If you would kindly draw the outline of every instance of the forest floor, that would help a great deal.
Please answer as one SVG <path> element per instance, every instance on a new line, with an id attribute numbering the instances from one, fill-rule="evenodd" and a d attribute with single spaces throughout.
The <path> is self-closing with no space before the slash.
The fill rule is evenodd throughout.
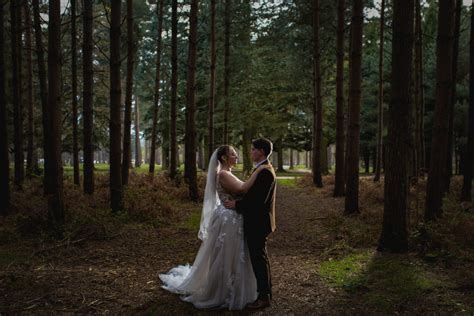
<path id="1" fill-rule="evenodd" d="M 472 204 L 462 205 L 452 196 L 445 198 L 445 216 L 436 224 L 421 223 L 424 185 L 422 181 L 411 189 L 410 234 L 410 252 L 404 255 L 380 253 L 375 250 L 380 232 L 383 208 L 383 184 L 374 184 L 370 177 L 360 178 L 360 215 L 343 217 L 344 198 L 332 198 L 332 177 L 324 177 L 325 187 L 319 190 L 311 186 L 309 175 L 294 180 L 285 178 L 279 181 L 277 196 L 277 231 L 271 235 L 268 245 L 273 281 L 273 299 L 271 307 L 254 313 L 258 315 L 365 314 L 474 314 L 474 211 Z M 22 191 L 13 194 L 14 214 L 0 220 L 0 314 L 70 314 L 75 313 L 169 315 L 195 314 L 203 315 L 220 313 L 201 311 L 160 288 L 159 274 L 178 264 L 192 263 L 201 242 L 197 239 L 201 204 L 186 202 L 186 188 L 174 186 L 161 175 L 152 180 L 143 175 L 132 173 L 130 185 L 125 194 L 126 212 L 111 216 L 108 206 L 107 176 L 98 176 L 95 197 L 87 197 L 67 182 L 65 188 L 68 213 L 63 240 L 52 239 L 47 232 L 46 209 L 39 180 L 30 180 Z M 460 179 L 454 179 L 452 187 L 453 192 L 458 192 Z M 219 312 L 226 314 L 250 314 L 246 310 L 239 312 Z"/>

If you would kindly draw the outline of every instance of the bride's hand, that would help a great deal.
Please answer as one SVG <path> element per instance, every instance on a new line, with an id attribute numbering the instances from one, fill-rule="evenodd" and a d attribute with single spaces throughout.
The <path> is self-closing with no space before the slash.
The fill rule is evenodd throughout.
<path id="1" fill-rule="evenodd" d="M 266 169 L 266 167 L 262 165 L 261 165 L 255 170 L 254 174 L 257 174 L 261 172 L 259 171 L 263 171 L 261 170 Z"/>

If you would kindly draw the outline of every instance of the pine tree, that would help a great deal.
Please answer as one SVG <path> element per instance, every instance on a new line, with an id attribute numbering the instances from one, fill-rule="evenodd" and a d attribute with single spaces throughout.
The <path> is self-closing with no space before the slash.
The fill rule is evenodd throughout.
<path id="1" fill-rule="evenodd" d="M 4 31 L 5 13 L 6 5 L 4 1 L 0 1 L 0 6 L 0 215 L 7 215 L 10 205 L 9 162 L 8 148 L 7 109 L 5 91 L 5 62 L 4 58 L 5 53 L 4 50 L 5 44 Z"/>
<path id="2" fill-rule="evenodd" d="M 50 158 L 52 191 L 48 198 L 48 213 L 50 223 L 59 236 L 61 236 L 62 226 L 64 223 L 65 215 L 63 191 L 63 171 L 61 153 L 61 136 L 62 126 L 61 95 L 62 95 L 61 86 L 61 0 L 50 0 L 49 5 L 48 36 L 48 100 L 48 109 L 50 117 L 49 123 L 49 127 L 51 138 L 49 158 Z"/>
<path id="3" fill-rule="evenodd" d="M 196 102 L 195 98 L 196 78 L 196 66 L 197 44 L 198 11 L 198 0 L 192 0 L 191 3 L 189 31 L 189 37 L 187 82 L 187 93 L 186 120 L 185 143 L 185 176 L 188 183 L 190 200 L 198 201 L 197 175 L 196 164 L 196 154 L 197 148 L 196 143 L 197 139 L 196 126 Z"/>
<path id="4" fill-rule="evenodd" d="M 123 191 L 121 177 L 121 88 L 121 80 L 120 73 L 121 61 L 120 52 L 121 42 L 120 38 L 121 34 L 121 0 L 111 0 L 110 27 L 110 114 L 110 123 L 109 127 L 110 131 L 110 192 L 111 208 L 114 213 L 118 212 L 122 210 L 122 206 Z"/>
<path id="5" fill-rule="evenodd" d="M 363 24 L 363 0 L 354 0 L 353 2 L 351 32 L 350 68 L 349 85 L 349 102 L 348 125 L 347 138 L 346 181 L 345 214 L 359 213 L 359 158 L 360 136 L 360 127 L 359 123 L 360 119 L 361 91 L 361 70 L 362 48 Z"/>
<path id="6" fill-rule="evenodd" d="M 163 17 L 164 0 L 160 0 L 157 9 L 158 24 L 156 56 L 156 65 L 155 88 L 154 94 L 153 117 L 152 126 L 151 145 L 150 156 L 149 173 L 152 174 L 154 173 L 155 165 L 156 149 L 157 137 L 157 128 L 158 118 L 160 99 L 160 89 L 161 67 L 162 43 Z"/>
<path id="7" fill-rule="evenodd" d="M 321 144 L 322 136 L 322 107 L 321 84 L 321 70 L 320 33 L 320 0 L 313 0 L 313 68 L 314 66 L 313 73 L 313 128 L 313 161 L 312 165 L 313 181 L 316 187 L 323 187 L 322 178 Z"/>
<path id="8" fill-rule="evenodd" d="M 344 180 L 344 141 L 345 137 L 344 132 L 344 59 L 344 40 L 345 0 L 338 0 L 337 7 L 337 48 L 336 93 L 336 118 L 337 122 L 336 131 L 336 155 L 335 178 L 334 196 L 337 197 L 345 195 Z"/>
<path id="9" fill-rule="evenodd" d="M 406 78 L 411 78 L 412 70 L 414 7 L 414 1 L 394 0 L 393 5 L 393 16 L 392 63 L 391 100 L 388 115 L 388 130 L 386 146 L 386 163 L 384 183 L 384 211 L 382 232 L 379 242 L 378 250 L 396 252 L 405 252 L 408 248 L 407 225 L 408 192 L 409 186 L 408 176 L 409 172 L 410 140 L 412 136 L 411 129 L 411 119 L 412 111 L 410 81 Z"/>
<path id="10" fill-rule="evenodd" d="M 448 141 L 449 115 L 449 103 L 451 102 L 452 80 L 453 39 L 455 19 L 455 3 L 451 0 L 440 0 L 438 12 L 438 29 L 436 55 L 436 99 L 433 123 L 431 152 L 426 194 L 425 213 L 425 217 L 428 221 L 441 215 L 442 211 L 442 200 L 445 189 L 445 180 L 447 176 L 447 161 Z"/>

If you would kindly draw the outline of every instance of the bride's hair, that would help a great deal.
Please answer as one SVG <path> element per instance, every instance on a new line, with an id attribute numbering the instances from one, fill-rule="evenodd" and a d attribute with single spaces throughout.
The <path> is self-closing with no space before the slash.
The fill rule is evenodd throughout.
<path id="1" fill-rule="evenodd" d="M 217 150 L 217 157 L 218 161 L 222 164 L 226 163 L 225 162 L 222 158 L 223 156 L 227 156 L 229 153 L 232 146 L 228 145 L 221 145 Z"/>

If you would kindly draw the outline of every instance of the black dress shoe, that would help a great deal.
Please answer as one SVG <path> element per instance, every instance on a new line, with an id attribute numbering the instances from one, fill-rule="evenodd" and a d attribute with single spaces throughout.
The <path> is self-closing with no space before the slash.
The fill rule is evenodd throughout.
<path id="1" fill-rule="evenodd" d="M 259 309 L 269 307 L 270 305 L 270 300 L 268 299 L 257 299 L 255 302 L 247 304 L 246 308 L 250 309 L 251 310 Z"/>

